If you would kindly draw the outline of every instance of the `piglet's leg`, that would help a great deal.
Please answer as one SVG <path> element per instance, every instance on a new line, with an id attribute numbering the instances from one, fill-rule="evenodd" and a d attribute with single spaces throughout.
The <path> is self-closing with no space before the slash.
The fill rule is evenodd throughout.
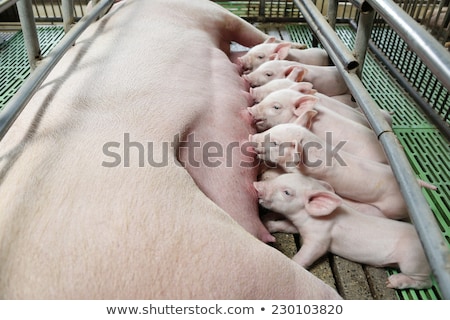
<path id="1" fill-rule="evenodd" d="M 409 288 L 422 289 L 431 287 L 432 283 L 430 279 L 429 275 L 419 275 L 409 276 L 403 273 L 399 273 L 390 276 L 386 282 L 386 286 L 389 288 L 393 288 L 402 289 Z"/>
<path id="2" fill-rule="evenodd" d="M 297 229 L 289 220 L 285 219 L 283 220 L 273 220 L 263 221 L 264 224 L 269 231 L 269 232 L 273 233 L 277 232 L 290 233 L 294 234 L 298 233 Z"/>
<path id="3" fill-rule="evenodd" d="M 327 252 L 328 247 L 322 243 L 315 241 L 304 241 L 304 242 L 297 254 L 292 259 L 306 269 L 310 266 L 318 259 Z"/>

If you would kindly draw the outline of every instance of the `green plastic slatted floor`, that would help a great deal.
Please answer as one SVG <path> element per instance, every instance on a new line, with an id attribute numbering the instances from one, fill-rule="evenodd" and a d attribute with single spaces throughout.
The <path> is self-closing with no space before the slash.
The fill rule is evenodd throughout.
<path id="1" fill-rule="evenodd" d="M 22 33 L 18 32 L 12 36 L 8 35 L 1 36 L 8 39 L 0 44 L 0 110 L 2 109 L 9 99 L 13 96 L 30 73 L 30 70 L 26 50 L 23 44 L 24 42 Z M 41 52 L 45 56 L 64 35 L 63 29 L 60 27 L 54 26 L 38 27 L 38 36 L 41 48 Z"/>
<path id="2" fill-rule="evenodd" d="M 450 144 L 418 108 L 408 95 L 370 53 L 366 58 L 363 71 L 363 82 L 368 91 L 380 107 L 388 111 L 394 112 L 393 119 L 393 129 L 401 143 L 410 162 L 412 167 L 419 178 L 431 182 L 438 187 L 438 191 L 423 190 L 424 194 L 430 205 L 448 245 L 450 245 Z M 400 299 L 440 299 L 441 295 L 436 285 L 432 288 L 427 290 L 396 290 Z M 308 27 L 301 25 L 285 25 L 293 40 L 311 45 L 312 38 Z M 336 30 L 341 39 L 349 48 L 353 48 L 355 35 L 352 28 L 345 26 L 338 26 Z M 396 272 L 392 269 L 387 272 Z"/>
<path id="3" fill-rule="evenodd" d="M 449 143 L 416 107 L 414 103 L 389 75 L 387 71 L 382 68 L 370 54 L 366 59 L 364 69 L 363 80 L 368 90 L 381 108 L 394 112 L 393 121 L 393 128 L 404 148 L 413 168 L 419 177 L 438 186 L 438 191 L 423 191 L 436 217 L 449 246 L 450 246 L 450 153 Z M 29 70 L 26 51 L 23 45 L 23 34 L 19 32 L 0 45 L 0 110 L 14 94 L 29 74 Z M 61 27 L 39 27 L 38 32 L 42 51 L 45 56 L 64 34 Z M 402 290 L 397 292 L 400 299 L 440 299 L 439 289 L 435 286 L 427 290 Z M 312 39 L 309 27 L 302 25 L 285 25 L 291 37 L 295 41 L 311 45 Z M 337 30 L 343 41 L 352 47 L 354 39 L 354 33 L 350 27 L 338 26 Z"/>

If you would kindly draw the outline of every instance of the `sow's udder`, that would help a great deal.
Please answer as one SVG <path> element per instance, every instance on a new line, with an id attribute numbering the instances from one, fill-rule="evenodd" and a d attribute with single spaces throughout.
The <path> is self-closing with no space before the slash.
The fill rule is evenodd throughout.
<path id="1" fill-rule="evenodd" d="M 249 232 L 264 242 L 274 241 L 274 239 L 260 221 L 256 194 L 252 185 L 256 178 L 257 172 L 254 155 L 249 149 L 248 135 L 255 133 L 247 108 L 252 102 L 245 82 L 239 75 L 238 68 L 222 51 L 218 51 L 211 61 L 212 73 L 210 79 L 198 79 L 198 84 L 209 91 L 204 93 L 208 98 L 205 102 L 207 106 L 206 111 L 196 118 L 185 135 L 181 137 L 178 158 L 203 192 L 213 201 Z"/>

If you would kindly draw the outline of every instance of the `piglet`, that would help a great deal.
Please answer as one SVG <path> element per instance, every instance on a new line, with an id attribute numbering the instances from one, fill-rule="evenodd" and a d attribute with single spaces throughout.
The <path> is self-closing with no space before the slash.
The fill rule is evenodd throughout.
<path id="1" fill-rule="evenodd" d="M 258 157 L 262 160 L 277 164 L 287 171 L 292 172 L 300 172 L 314 178 L 328 182 L 340 196 L 356 201 L 370 204 L 378 208 L 387 218 L 396 219 L 403 219 L 408 217 L 407 207 L 397 182 L 389 165 L 374 161 L 340 150 L 341 146 L 333 147 L 307 129 L 295 123 L 277 125 L 262 133 L 250 135 L 249 139 L 254 145 L 254 149 Z M 432 189 L 437 187 L 418 179 L 419 185 Z"/>
<path id="2" fill-rule="evenodd" d="M 283 89 L 271 93 L 264 99 L 260 103 L 248 108 L 249 112 L 253 116 L 257 130 L 260 132 L 268 129 L 278 124 L 293 122 L 300 124 L 310 130 L 324 140 L 328 137 L 332 138 L 331 144 L 334 145 L 344 142 L 342 150 L 376 161 L 387 163 L 387 159 L 381 145 L 372 129 L 357 122 L 347 118 L 336 112 L 325 107 L 319 103 L 320 99 L 312 95 L 306 95 L 300 92 L 289 89 Z"/>
<path id="3" fill-rule="evenodd" d="M 369 123 L 356 102 L 352 100 L 352 95 L 348 93 L 346 94 L 335 96 L 328 96 L 318 92 L 314 89 L 312 84 L 307 82 L 297 82 L 298 77 L 298 73 L 302 72 L 302 68 L 294 68 L 287 78 L 273 80 L 261 86 L 248 89 L 253 99 L 254 103 L 259 103 L 268 95 L 272 92 L 283 89 L 292 89 L 307 94 L 313 94 L 320 99 L 321 104 L 331 109 L 364 125 L 369 126 Z M 392 126 L 392 114 L 384 109 L 380 110 L 388 124 Z"/>
<path id="4" fill-rule="evenodd" d="M 292 229 L 289 228 L 288 221 L 285 219 L 280 219 L 280 214 L 273 213 L 277 218 L 272 220 L 272 215 L 266 214 L 262 216 L 262 220 L 264 224 L 271 233 L 277 232 L 292 233 Z M 343 198 L 344 203 L 363 214 L 385 218 L 382 212 L 377 208 L 372 205 Z M 287 173 L 284 169 L 279 166 L 272 167 L 268 167 L 266 164 L 262 163 L 259 168 L 258 181 L 265 181 L 273 179 L 283 174 Z M 319 183 L 323 186 L 328 190 L 335 193 L 334 188 L 328 183 L 324 181 L 315 179 Z"/>
<path id="5" fill-rule="evenodd" d="M 265 42 L 253 47 L 243 56 L 239 58 L 239 63 L 242 65 L 244 73 L 249 73 L 265 62 L 273 59 L 278 55 L 278 59 L 295 61 L 310 65 L 327 66 L 329 65 L 329 58 L 327 53 L 324 49 L 316 48 L 301 49 L 293 48 L 291 42 L 277 42 L 276 37 L 269 37 Z"/>
<path id="6" fill-rule="evenodd" d="M 317 91 L 328 96 L 336 96 L 346 94 L 350 91 L 349 90 L 344 80 L 335 66 L 318 66 L 308 65 L 293 61 L 281 60 L 277 60 L 275 59 L 264 63 L 255 70 L 248 74 L 244 74 L 243 78 L 249 83 L 251 87 L 256 87 L 261 86 L 272 80 L 287 78 L 296 67 L 303 72 L 298 73 L 297 81 L 302 81 L 311 82 Z"/>
<path id="7" fill-rule="evenodd" d="M 249 88 L 249 92 L 252 98 L 254 103 L 259 103 L 272 92 L 284 89 L 294 88 L 295 87 L 297 91 L 307 94 L 315 94 L 318 92 L 313 88 L 313 84 L 309 82 L 299 82 L 293 81 L 287 77 L 283 79 L 277 79 L 269 82 L 259 87 Z"/>
<path id="8" fill-rule="evenodd" d="M 341 198 L 316 181 L 297 173 L 289 173 L 265 182 L 253 182 L 258 194 L 259 202 L 263 207 L 285 215 L 297 229 L 301 235 L 303 242 L 300 250 L 292 259 L 306 268 L 328 251 L 345 258 L 356 262 L 376 266 L 398 266 L 401 272 L 390 276 L 386 282 L 387 287 L 400 289 L 409 288 L 421 289 L 431 287 L 432 283 L 430 278 L 431 270 L 417 234 L 413 225 L 403 222 L 364 215 L 344 204 Z"/>

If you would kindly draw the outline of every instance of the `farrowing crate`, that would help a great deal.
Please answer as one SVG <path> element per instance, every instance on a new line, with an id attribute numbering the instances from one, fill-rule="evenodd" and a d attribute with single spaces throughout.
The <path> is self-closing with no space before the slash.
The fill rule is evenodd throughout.
<path id="1" fill-rule="evenodd" d="M 412 50 L 402 36 L 386 21 L 386 17 L 376 13 L 370 35 L 370 50 L 363 61 L 362 83 L 378 107 L 394 112 L 394 121 L 393 130 L 403 146 L 409 163 L 417 176 L 438 186 L 438 191 L 421 190 L 436 220 L 441 235 L 447 250 L 450 246 L 450 186 L 449 113 L 450 108 L 448 83 L 442 83 L 430 69 L 429 64 L 424 63 L 416 50 Z M 311 18 L 311 4 L 307 1 L 284 0 L 249 0 L 245 1 L 215 1 L 237 15 L 255 24 L 268 33 L 273 33 L 280 38 L 305 43 L 310 46 L 325 45 L 320 37 L 323 32 L 315 23 L 318 19 Z M 0 45 L 1 71 L 0 109 L 5 105 L 29 74 L 22 36 L 20 32 Z M 445 9 L 448 5 L 448 1 L 430 1 L 409 0 L 397 2 L 406 12 L 444 46 L 448 45 L 449 29 L 449 12 Z M 368 9 L 363 6 L 370 5 L 370 1 L 338 1 L 335 12 L 327 1 L 318 0 L 313 2 L 323 16 L 327 16 L 339 39 L 351 50 L 355 49 L 356 28 L 361 21 L 361 11 L 357 8 Z M 34 0 L 33 5 L 33 13 L 37 22 L 48 24 L 59 24 L 62 20 L 61 0 Z M 63 32 L 61 27 L 46 27 L 39 27 L 39 38 L 44 56 L 61 39 Z M 442 294 L 437 281 L 430 290 L 397 290 L 397 297 L 401 299 L 433 299 L 450 298 Z M 88 0 L 74 0 L 75 21 L 84 15 Z M 445 270 L 437 270 L 440 274 L 449 272 L 448 265 Z M 450 68 L 442 64 L 441 68 Z M 427 249 L 427 254 L 434 250 Z M 396 272 L 389 269 L 388 273 Z"/>

